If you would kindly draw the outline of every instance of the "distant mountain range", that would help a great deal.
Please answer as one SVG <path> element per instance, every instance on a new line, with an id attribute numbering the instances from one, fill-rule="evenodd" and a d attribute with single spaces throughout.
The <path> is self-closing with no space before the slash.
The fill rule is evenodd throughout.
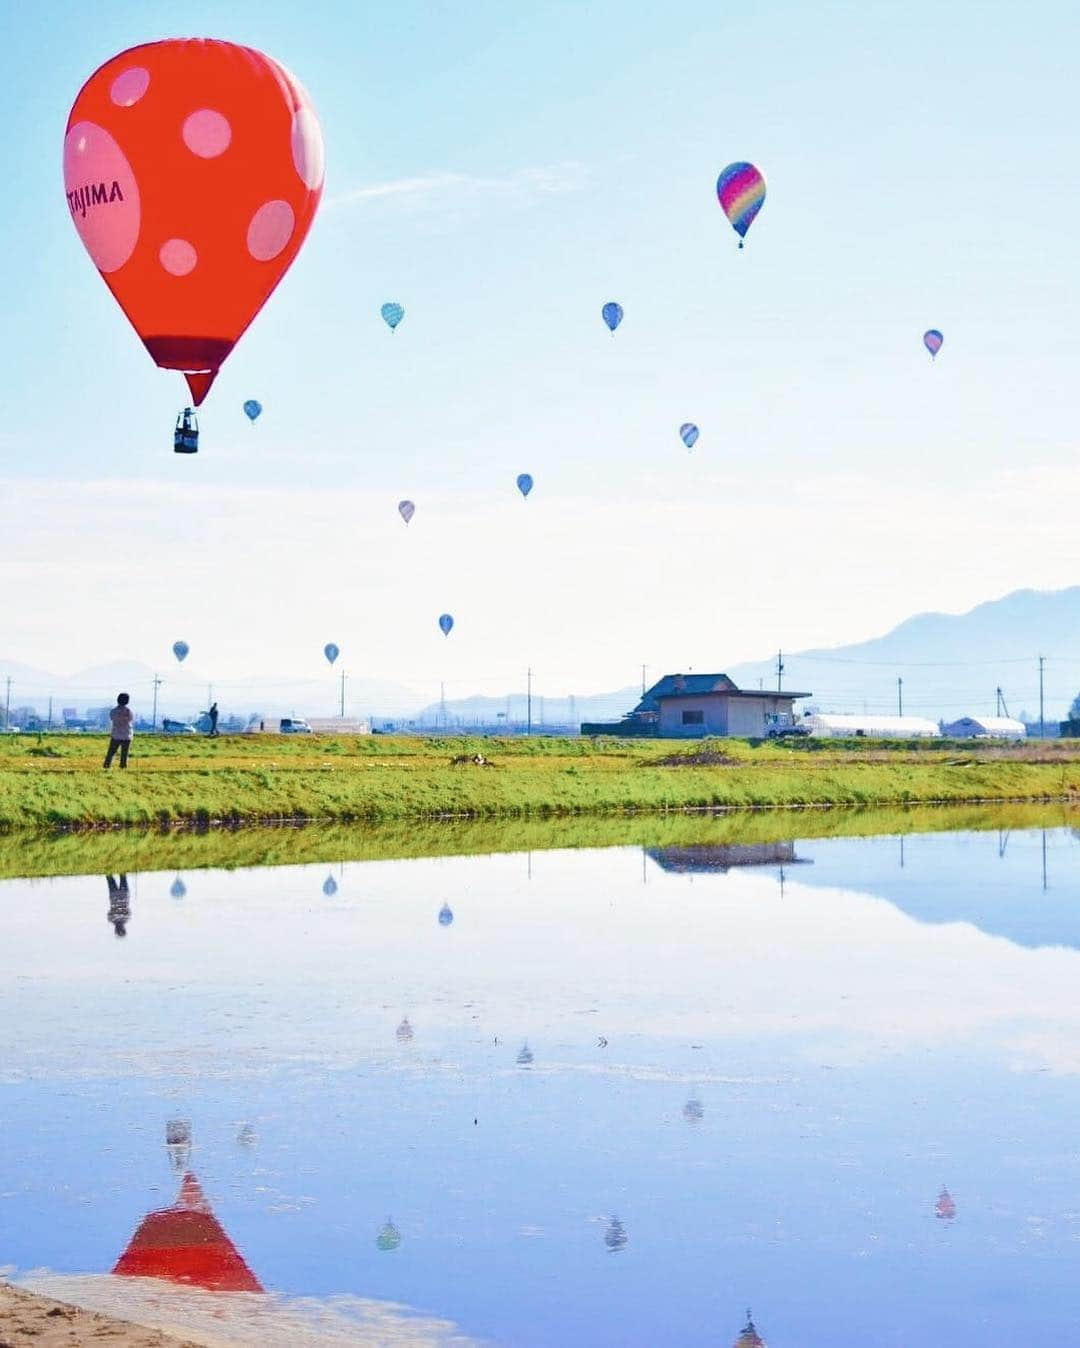
<path id="1" fill-rule="evenodd" d="M 1080 688 L 1080 585 L 1057 591 L 1020 590 L 960 615 L 928 613 L 910 618 L 883 636 L 848 646 L 784 653 L 783 687 L 811 692 L 810 703 L 822 710 L 896 710 L 900 677 L 904 710 L 936 719 L 995 711 L 997 687 L 1001 687 L 1008 713 L 1038 715 L 1039 655 L 1045 656 L 1044 683 L 1047 721 L 1059 720 Z M 109 705 L 120 688 L 130 691 L 141 715 L 152 707 L 154 670 L 131 660 L 101 665 L 62 676 L 0 659 L 0 700 L 4 695 L 3 679 L 12 678 L 11 707 L 33 706 L 43 715 L 52 696 L 55 721 L 65 706 L 84 710 Z M 346 686 L 346 711 L 398 725 L 524 725 L 527 712 L 525 692 L 515 689 L 500 697 L 477 696 L 424 705 L 422 697 L 403 683 L 350 678 Z M 335 714 L 339 687 L 330 670 L 322 678 L 214 681 L 211 689 L 225 712 L 321 716 Z M 633 686 L 570 699 L 533 692 L 532 715 L 534 729 L 617 719 L 637 705 L 641 687 Z M 185 666 L 168 669 L 159 692 L 159 713 L 186 718 L 205 708 L 211 691 L 209 678 Z M 714 671 L 727 673 L 741 688 L 776 687 L 776 658 L 726 667 L 719 649 Z M 661 672 L 703 672 L 673 668 Z"/>

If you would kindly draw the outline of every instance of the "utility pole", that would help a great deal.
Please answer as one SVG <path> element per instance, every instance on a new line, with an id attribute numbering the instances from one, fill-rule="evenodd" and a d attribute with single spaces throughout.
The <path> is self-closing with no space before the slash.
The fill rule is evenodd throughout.
<path id="1" fill-rule="evenodd" d="M 903 715 L 903 703 L 902 699 L 903 679 L 898 676 L 897 681 L 898 715 L 902 717 Z"/>
<path id="2" fill-rule="evenodd" d="M 782 687 L 782 678 L 784 670 L 784 664 L 782 655 L 782 651 L 778 651 L 776 667 L 777 673 L 777 692 L 781 691 Z"/>
<path id="3" fill-rule="evenodd" d="M 1001 716 L 1002 712 L 1001 708 L 1002 704 L 1002 690 L 1000 686 L 997 686 L 996 691 L 996 704 L 995 715 Z"/>
<path id="4" fill-rule="evenodd" d="M 1039 667 L 1039 710 L 1040 738 L 1045 738 L 1044 707 L 1044 669 L 1045 657 L 1041 655 L 1038 657 Z"/>
<path id="5" fill-rule="evenodd" d="M 156 730 L 157 711 L 158 701 L 158 690 L 163 682 L 159 675 L 155 673 L 153 681 L 153 699 L 152 722 L 152 730 Z"/>
<path id="6" fill-rule="evenodd" d="M 51 731 L 53 716 L 53 696 L 50 694 L 48 705 L 48 727 Z"/>
<path id="7" fill-rule="evenodd" d="M 11 676 L 6 676 L 6 683 L 4 721 L 4 730 L 8 730 L 10 723 L 10 704 L 12 681 Z"/>
<path id="8" fill-rule="evenodd" d="M 343 720 L 345 716 L 345 690 L 346 674 L 343 669 L 340 676 L 340 716 Z"/>
<path id="9" fill-rule="evenodd" d="M 644 698 L 646 693 L 646 664 L 642 662 L 641 669 L 641 688 L 642 698 Z"/>
<path id="10" fill-rule="evenodd" d="M 532 671 L 530 666 L 527 670 L 527 735 L 531 736 L 532 716 Z"/>

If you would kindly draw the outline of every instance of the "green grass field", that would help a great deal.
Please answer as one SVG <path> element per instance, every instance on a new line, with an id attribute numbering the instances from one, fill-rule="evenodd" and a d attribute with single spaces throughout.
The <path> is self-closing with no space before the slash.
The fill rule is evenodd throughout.
<path id="1" fill-rule="evenodd" d="M 1015 800 L 1074 800 L 1080 797 L 1080 743 L 1057 741 L 1006 748 L 972 744 L 923 746 L 866 742 L 783 741 L 778 743 L 590 740 L 543 738 L 475 741 L 461 738 L 236 736 L 217 739 L 136 738 L 129 770 L 101 771 L 105 737 L 23 735 L 0 740 L 0 826 L 11 828 L 186 822 L 299 820 L 352 821 L 432 820 L 449 817 L 502 818 L 736 807 L 894 804 Z M 451 758 L 479 751 L 495 766 L 451 765 Z"/>

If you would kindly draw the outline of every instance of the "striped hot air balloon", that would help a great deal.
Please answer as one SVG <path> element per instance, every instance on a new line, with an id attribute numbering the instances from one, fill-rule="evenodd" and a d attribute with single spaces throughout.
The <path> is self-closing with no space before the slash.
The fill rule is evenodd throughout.
<path id="1" fill-rule="evenodd" d="M 728 165 L 719 175 L 716 189 L 719 202 L 733 228 L 740 237 L 739 247 L 742 248 L 745 235 L 762 207 L 766 194 L 766 182 L 763 173 L 751 163 L 740 161 Z"/>

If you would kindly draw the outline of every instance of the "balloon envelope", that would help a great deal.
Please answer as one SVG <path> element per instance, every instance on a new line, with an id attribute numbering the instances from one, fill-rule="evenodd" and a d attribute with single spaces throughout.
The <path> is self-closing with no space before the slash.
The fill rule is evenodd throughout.
<path id="1" fill-rule="evenodd" d="M 261 403 L 253 399 L 244 402 L 243 409 L 248 418 L 253 422 L 259 417 L 263 409 Z"/>
<path id="2" fill-rule="evenodd" d="M 717 181 L 717 194 L 719 202 L 732 226 L 740 237 L 740 244 L 764 203 L 766 192 L 765 176 L 752 164 L 740 161 L 731 164 L 722 170 Z"/>
<path id="3" fill-rule="evenodd" d="M 172 647 L 174 655 L 178 662 L 182 663 L 188 655 L 190 649 L 188 645 L 185 641 L 179 640 L 174 643 Z"/>
<path id="4" fill-rule="evenodd" d="M 440 925 L 445 926 L 451 925 L 454 920 L 454 915 L 452 910 L 447 903 L 444 903 L 439 912 L 438 917 L 438 921 Z"/>
<path id="5" fill-rule="evenodd" d="M 329 643 L 324 646 L 324 656 L 331 665 L 336 661 L 340 653 L 339 647 L 333 643 Z"/>
<path id="6" fill-rule="evenodd" d="M 448 636 L 454 625 L 454 619 L 451 614 L 445 613 L 438 618 L 438 624 L 444 635 Z"/>
<path id="7" fill-rule="evenodd" d="M 411 501 L 406 499 L 398 502 L 398 511 L 406 524 L 409 524 L 415 512 L 415 504 Z"/>
<path id="8" fill-rule="evenodd" d="M 404 307 L 398 303 L 394 302 L 389 302 L 382 305 L 380 311 L 381 316 L 392 331 L 396 328 L 403 318 L 405 313 Z"/>
<path id="9" fill-rule="evenodd" d="M 226 358 L 295 259 L 314 218 L 322 192 L 325 159 L 319 123 L 306 91 L 282 65 L 256 50 L 223 41 L 170 39 L 128 49 L 100 66 L 79 92 L 68 119 L 62 164 L 68 208 L 85 248 L 157 365 L 185 373 L 196 406 L 201 403 Z"/>
<path id="10" fill-rule="evenodd" d="M 527 498 L 533 487 L 534 483 L 532 476 L 527 473 L 522 473 L 517 477 L 516 482 L 518 488 L 522 495 Z"/>
<path id="11" fill-rule="evenodd" d="M 699 436 L 699 430 L 697 426 L 692 423 L 685 423 L 679 428 L 679 433 L 685 445 L 689 448 L 693 448 Z"/>
<path id="12" fill-rule="evenodd" d="M 603 320 L 612 332 L 618 327 L 624 317 L 624 312 L 621 306 L 617 302 L 611 301 L 603 306 L 602 313 Z"/>
<path id="13" fill-rule="evenodd" d="M 943 335 L 939 330 L 931 329 L 924 333 L 923 339 L 924 345 L 933 359 L 941 349 L 944 340 Z"/>

